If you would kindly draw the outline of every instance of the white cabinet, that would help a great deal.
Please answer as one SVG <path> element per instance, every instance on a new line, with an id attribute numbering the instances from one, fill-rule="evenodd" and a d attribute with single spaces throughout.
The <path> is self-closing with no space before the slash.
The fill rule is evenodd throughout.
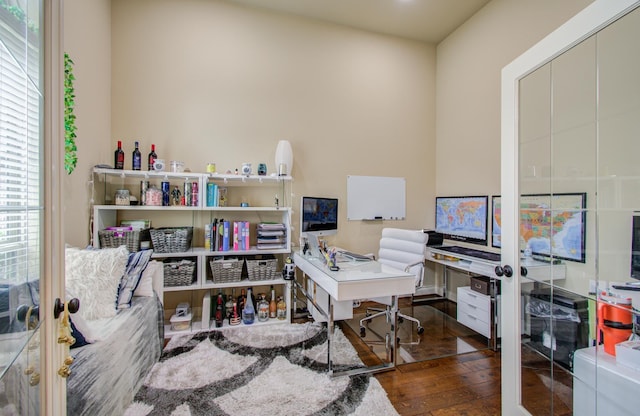
<path id="1" fill-rule="evenodd" d="M 184 252 L 154 253 L 153 259 L 165 261 L 191 260 L 196 262 L 195 275 L 192 284 L 181 286 L 164 286 L 162 295 L 165 299 L 170 292 L 194 292 L 182 294 L 193 301 L 191 306 L 195 313 L 191 331 L 202 330 L 201 317 L 202 299 L 208 289 L 212 293 L 212 305 L 219 288 L 230 294 L 232 288 L 236 288 L 236 296 L 241 288 L 260 287 L 256 292 L 263 292 L 270 296 L 269 287 L 273 284 L 278 295 L 283 295 L 288 306 L 287 320 L 271 320 L 262 324 L 256 321 L 255 325 L 290 322 L 290 285 L 280 275 L 284 257 L 291 252 L 291 188 L 292 178 L 288 176 L 227 175 L 208 173 L 185 173 L 103 169 L 95 168 L 93 178 L 93 191 L 91 201 L 94 205 L 91 231 L 93 246 L 100 247 L 99 231 L 111 226 L 118 226 L 122 220 L 150 220 L 152 228 L 171 227 L 193 227 L 193 236 L 190 248 Z M 209 261 L 219 258 L 237 257 L 241 259 L 249 256 L 273 254 L 279 259 L 274 278 L 269 280 L 242 280 L 235 282 L 215 283 Z M 128 189 L 131 194 L 141 200 L 140 190 L 142 181 L 149 182 L 149 186 L 161 189 L 161 182 L 170 182 L 170 189 L 177 187 L 182 191 L 186 183 L 197 183 L 199 197 L 197 203 L 192 206 L 175 205 L 165 206 L 133 205 L 113 205 L 115 192 L 119 189 Z M 213 251 L 205 246 L 205 229 L 214 219 L 230 221 L 249 221 L 249 248 L 245 250 Z M 256 225 L 263 222 L 282 223 L 285 229 L 284 243 L 280 247 L 273 249 L 257 249 Z M 207 206 L 207 183 L 213 183 L 226 190 L 226 206 Z M 164 312 L 167 324 L 172 313 L 170 305 Z M 170 324 L 165 326 L 165 336 L 171 336 Z"/>
<path id="2" fill-rule="evenodd" d="M 474 291 L 468 286 L 457 288 L 457 321 L 486 337 L 491 339 L 491 328 L 492 324 L 491 313 L 491 296 L 482 294 Z"/>

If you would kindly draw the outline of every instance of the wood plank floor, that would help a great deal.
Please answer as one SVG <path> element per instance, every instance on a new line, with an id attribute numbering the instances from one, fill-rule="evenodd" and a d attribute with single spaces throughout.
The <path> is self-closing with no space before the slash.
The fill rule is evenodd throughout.
<path id="1" fill-rule="evenodd" d="M 500 355 L 490 350 L 483 351 L 400 365 L 393 370 L 376 374 L 375 376 L 387 393 L 390 400 L 400 415 L 430 415 L 434 416 L 455 415 L 472 415 L 483 416 L 500 414 Z M 369 365 L 377 363 L 378 359 L 349 327 L 342 329 L 355 347 L 363 361 Z"/>

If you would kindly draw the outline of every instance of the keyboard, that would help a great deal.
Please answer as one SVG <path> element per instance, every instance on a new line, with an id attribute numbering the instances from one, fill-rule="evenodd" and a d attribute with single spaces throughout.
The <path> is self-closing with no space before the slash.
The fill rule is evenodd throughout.
<path id="1" fill-rule="evenodd" d="M 349 252 L 350 251 L 344 251 L 342 250 L 337 252 L 342 256 L 351 260 L 360 261 L 369 261 L 372 259 L 369 257 L 365 256 L 361 254 Z"/>
<path id="2" fill-rule="evenodd" d="M 480 250 L 457 246 L 438 246 L 432 248 L 436 249 L 449 252 L 455 254 L 463 255 L 482 259 L 490 261 L 498 262 L 502 259 L 499 253 L 488 252 Z"/>

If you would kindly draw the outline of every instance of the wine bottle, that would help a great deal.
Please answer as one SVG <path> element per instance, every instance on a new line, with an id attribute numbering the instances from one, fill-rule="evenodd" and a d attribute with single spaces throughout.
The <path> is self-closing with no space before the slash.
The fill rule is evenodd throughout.
<path id="1" fill-rule="evenodd" d="M 233 287 L 231 296 L 228 296 L 225 305 L 225 310 L 226 316 L 230 321 L 233 311 L 233 305 L 236 298 L 235 297 L 235 290 Z"/>
<path id="2" fill-rule="evenodd" d="M 154 165 L 155 160 L 156 162 L 157 156 L 157 155 L 155 151 L 155 144 L 152 144 L 151 147 L 151 151 L 148 155 L 148 171 L 155 170 Z"/>
<path id="3" fill-rule="evenodd" d="M 216 327 L 221 327 L 223 326 L 224 316 L 224 301 L 221 290 L 218 293 L 217 297 L 216 306 L 215 319 L 215 323 Z"/>
<path id="4" fill-rule="evenodd" d="M 276 318 L 277 316 L 277 303 L 275 295 L 275 290 L 273 285 L 271 285 L 271 296 L 269 306 L 269 318 Z"/>
<path id="5" fill-rule="evenodd" d="M 245 325 L 249 325 L 254 323 L 255 317 L 255 312 L 254 305 L 252 301 L 252 292 L 251 288 L 247 288 L 247 296 L 246 301 L 244 307 L 242 311 L 242 321 Z"/>
<path id="6" fill-rule="evenodd" d="M 262 294 L 259 301 L 258 302 L 257 313 L 258 317 L 258 321 L 263 322 L 268 321 L 269 319 L 269 303 L 266 299 L 266 295 Z"/>
<path id="7" fill-rule="evenodd" d="M 238 297 L 237 304 L 239 313 L 242 314 L 242 311 L 244 308 L 245 303 L 246 299 L 245 292 L 245 288 L 241 289 L 241 293 Z"/>
<path id="8" fill-rule="evenodd" d="M 283 297 L 282 296 L 278 298 L 277 309 L 277 319 L 281 320 L 285 320 L 287 316 L 287 307 Z"/>
<path id="9" fill-rule="evenodd" d="M 118 140 L 117 144 L 117 148 L 114 153 L 114 168 L 116 169 L 120 169 L 120 170 L 124 169 L 124 161 L 125 155 L 123 150 L 122 149 L 122 142 Z"/>
<path id="10" fill-rule="evenodd" d="M 229 324 L 233 326 L 240 324 L 241 320 L 241 318 L 238 313 L 237 302 L 233 302 L 233 309 L 232 314 L 229 319 Z"/>
<path id="11" fill-rule="evenodd" d="M 139 142 L 135 140 L 135 147 L 132 153 L 132 169 L 135 170 L 141 170 L 141 153 L 139 149 Z"/>

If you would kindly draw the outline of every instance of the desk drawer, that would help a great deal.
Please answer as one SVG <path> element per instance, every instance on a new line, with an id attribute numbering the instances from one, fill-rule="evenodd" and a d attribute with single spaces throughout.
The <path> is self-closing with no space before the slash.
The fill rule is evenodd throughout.
<path id="1" fill-rule="evenodd" d="M 483 295 L 470 289 L 470 287 L 467 286 L 463 287 L 459 287 L 457 290 L 457 299 L 458 305 L 465 303 L 473 306 L 478 309 L 482 310 L 490 314 L 491 308 L 491 297 L 487 295 Z"/>
<path id="2" fill-rule="evenodd" d="M 479 315 L 474 314 L 473 311 L 462 311 L 458 308 L 457 320 L 462 324 L 484 336 L 490 339 L 491 335 L 491 323 L 484 320 L 490 317 L 487 316 Z"/>

